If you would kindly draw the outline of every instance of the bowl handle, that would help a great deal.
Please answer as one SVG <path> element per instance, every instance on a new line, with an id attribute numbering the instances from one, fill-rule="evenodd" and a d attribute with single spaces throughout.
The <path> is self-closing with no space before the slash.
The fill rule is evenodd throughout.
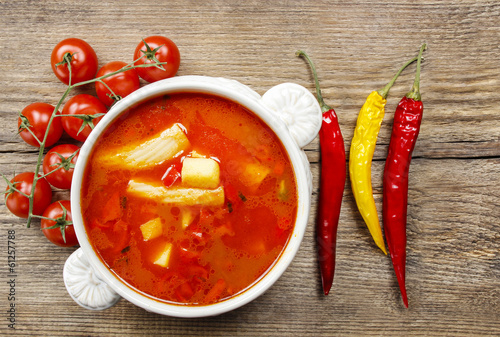
<path id="1" fill-rule="evenodd" d="M 321 127 L 322 121 L 322 113 L 319 104 L 313 94 L 308 90 L 302 86 L 292 83 L 284 83 L 273 87 L 266 92 L 262 97 L 263 104 L 279 119 L 286 125 L 292 137 L 299 148 L 302 148 L 309 144 L 317 135 Z M 301 159 L 308 180 L 309 192 L 311 195 L 313 186 L 312 181 L 312 175 L 309 162 L 306 155 L 305 151 L 300 151 Z"/>
<path id="2" fill-rule="evenodd" d="M 292 137 L 300 148 L 304 147 L 312 141 L 317 135 L 321 127 L 322 121 L 322 114 L 321 109 L 316 99 L 312 93 L 304 87 L 294 83 L 284 83 L 273 87 L 266 92 L 262 97 L 263 104 L 271 110 L 274 115 L 286 124 Z"/>
<path id="3" fill-rule="evenodd" d="M 69 294 L 76 303 L 85 308 L 91 310 L 103 310 L 109 308 L 117 303 L 122 298 L 106 283 L 105 283 L 96 270 L 90 264 L 82 249 L 79 248 L 69 256 L 65 263 L 63 273 L 64 283 Z"/>

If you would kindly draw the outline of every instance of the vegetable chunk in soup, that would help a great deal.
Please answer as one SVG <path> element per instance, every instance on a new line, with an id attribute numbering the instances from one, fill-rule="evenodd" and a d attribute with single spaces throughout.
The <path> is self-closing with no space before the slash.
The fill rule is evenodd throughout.
<path id="1" fill-rule="evenodd" d="M 110 270 L 134 289 L 159 300 L 182 305 L 204 305 L 218 302 L 235 295 L 246 289 L 267 272 L 283 251 L 293 230 L 297 211 L 297 190 L 292 166 L 283 146 L 271 129 L 252 113 L 237 103 L 213 95 L 192 93 L 177 93 L 148 101 L 130 110 L 112 123 L 98 141 L 86 169 L 81 195 L 84 223 L 92 246 Z"/>

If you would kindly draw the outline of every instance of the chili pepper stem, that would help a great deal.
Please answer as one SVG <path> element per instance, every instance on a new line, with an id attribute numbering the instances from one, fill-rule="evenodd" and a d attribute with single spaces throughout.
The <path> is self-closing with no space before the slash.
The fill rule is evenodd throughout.
<path id="1" fill-rule="evenodd" d="M 296 51 L 296 56 L 300 57 L 304 57 L 307 62 L 308 62 L 310 66 L 312 71 L 316 89 L 317 99 L 323 113 L 327 111 L 333 109 L 325 103 L 323 98 L 319 84 L 317 73 L 314 64 L 308 55 L 304 51 L 300 50 Z"/>
<path id="2" fill-rule="evenodd" d="M 405 96 L 412 99 L 416 101 L 421 101 L 421 97 L 419 88 L 420 80 L 421 63 L 422 59 L 422 54 L 424 50 L 425 50 L 427 46 L 425 42 L 421 47 L 418 56 L 416 74 L 414 82 L 411 91 Z"/>
<path id="3" fill-rule="evenodd" d="M 379 95 L 383 98 L 386 99 L 389 92 L 391 88 L 394 84 L 397 79 L 403 70 L 407 67 L 412 63 L 418 59 L 418 57 L 415 57 L 409 61 L 402 66 L 391 80 L 383 89 L 378 91 Z"/>

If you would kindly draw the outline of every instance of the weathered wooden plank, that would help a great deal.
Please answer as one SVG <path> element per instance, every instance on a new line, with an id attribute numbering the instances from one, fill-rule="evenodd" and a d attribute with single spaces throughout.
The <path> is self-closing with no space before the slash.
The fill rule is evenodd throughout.
<path id="1" fill-rule="evenodd" d="M 173 14 L 179 14 L 178 21 L 173 22 L 172 36 L 179 40 L 185 59 L 178 74 L 200 74 L 235 78 L 263 93 L 272 86 L 285 81 L 295 81 L 313 90 L 309 72 L 301 60 L 296 59 L 293 54 L 298 47 L 309 51 L 316 61 L 325 96 L 338 111 L 346 139 L 351 139 L 357 113 L 368 93 L 383 86 L 403 61 L 413 55 L 421 41 L 426 40 L 429 44 L 422 79 L 422 91 L 426 108 L 419 148 L 415 155 L 431 157 L 497 156 L 499 147 L 497 110 L 495 105 L 500 95 L 498 91 L 499 83 L 496 68 L 492 63 L 499 50 L 498 45 L 487 43 L 498 36 L 499 28 L 494 19 L 499 10 L 496 2 L 460 6 L 429 1 L 420 3 L 416 12 L 416 6 L 403 3 L 379 8 L 382 17 L 376 18 L 363 5 L 336 4 L 335 10 L 329 11 L 326 24 L 314 18 L 315 14 L 325 14 L 328 3 L 301 4 L 295 1 L 288 11 L 279 6 L 271 10 L 287 20 L 270 20 L 260 14 L 265 10 L 251 2 L 246 5 L 224 4 L 206 12 L 214 16 L 212 22 L 204 22 L 204 32 L 194 35 L 180 28 L 199 23 L 203 17 L 179 15 L 186 9 L 180 5 L 168 9 Z M 16 62 L 15 53 L 8 54 L 2 67 L 7 77 L 2 111 L 8 114 L 8 122 L 13 123 L 16 113 L 29 103 L 41 100 L 55 104 L 65 87 L 54 79 L 48 64 L 51 49 L 60 38 L 55 33 L 63 28 L 57 26 L 48 34 L 41 37 L 27 33 L 24 41 L 12 40 L 17 31 L 7 26 L 4 41 L 11 43 L 14 50 L 22 49 L 22 43 L 28 44 L 35 54 L 47 61 L 39 66 L 41 71 L 32 72 L 32 66 L 17 70 L 14 74 L 7 69 Z M 129 60 L 126 50 L 134 48 L 138 36 L 125 31 L 122 37 L 112 40 L 91 32 L 85 38 L 91 40 L 103 62 L 115 59 Z M 71 9 L 62 11 L 58 3 L 37 4 L 40 12 L 23 7 L 22 2 L 17 2 L 5 16 L 7 23 L 12 22 L 9 13 L 28 27 L 37 26 L 46 12 L 58 13 L 63 20 L 73 13 Z M 378 142 L 382 145 L 374 155 L 381 159 L 386 152 L 383 145 L 388 143 L 392 113 L 398 100 L 409 89 L 413 75 L 408 71 L 393 90 L 387 108 L 387 116 Z M 104 16 L 105 6 L 83 9 L 77 13 L 99 20 Z M 119 20 L 137 20 L 146 9 L 135 8 L 139 13 L 126 13 L 118 10 L 115 15 L 124 17 Z M 258 27 L 251 30 L 244 20 L 249 13 L 258 16 Z M 224 30 L 229 27 L 238 34 L 238 43 L 223 43 L 230 33 Z M 390 8 L 392 14 L 400 13 L 398 25 L 391 25 L 390 14 L 382 14 Z M 408 39 L 419 28 L 423 30 L 419 35 L 422 40 Z M 11 130 L 0 130 L 2 139 L 10 139 Z M 445 18 L 447 23 L 433 29 L 433 23 Z M 250 52 L 256 46 L 249 41 L 262 41 L 257 52 Z M 203 52 L 208 46 L 218 58 Z M 384 26 L 388 31 L 382 36 L 378 36 Z M 303 39 L 319 42 L 306 45 Z M 343 38 L 342 32 L 357 39 Z M 468 141 L 467 147 L 454 145 Z M 295 19 L 302 25 L 291 25 Z M 368 25 L 375 30 L 366 31 Z M 269 59 L 262 63 L 264 55 Z M 198 39 L 205 42 L 201 47 Z"/>
<path id="2" fill-rule="evenodd" d="M 405 311 L 400 304 L 399 292 L 388 258 L 379 252 L 373 243 L 356 209 L 348 186 L 346 190 L 339 230 L 337 270 L 333 293 L 326 299 L 321 293 L 315 254 L 313 216 L 300 252 L 285 275 L 263 296 L 252 303 L 236 311 L 218 317 L 194 320 L 178 320 L 147 313 L 123 300 L 114 308 L 100 314 L 87 315 L 85 310 L 75 305 L 66 293 L 60 276 L 65 258 L 72 250 L 51 246 L 36 229 L 21 229 L 21 222 L 3 213 L 4 226 L 13 223 L 19 236 L 19 305 L 22 314 L 34 324 L 21 320 L 19 325 L 31 332 L 42 327 L 50 335 L 63 335 L 70 331 L 85 334 L 102 331 L 112 334 L 126 332 L 141 334 L 167 328 L 174 335 L 188 332 L 226 334 L 241 332 L 250 335 L 281 335 L 285 333 L 299 333 L 305 335 L 329 335 L 333 330 L 338 333 L 399 335 L 403 326 L 416 335 L 435 334 L 465 336 L 472 332 L 486 335 L 499 325 L 495 321 L 499 304 L 499 295 L 498 243 L 500 239 L 497 222 L 500 215 L 497 207 L 500 197 L 491 192 L 490 184 L 499 184 L 500 163 L 499 159 L 475 160 L 436 160 L 443 169 L 440 173 L 424 159 L 415 159 L 412 166 L 409 199 L 407 282 L 411 308 Z M 374 165 L 374 187 L 377 202 L 380 207 L 380 172 L 383 164 L 377 161 Z M 52 327 L 61 317 L 57 314 L 62 307 L 67 309 L 63 321 L 69 323 L 62 329 Z M 42 320 L 39 314 L 42 309 L 46 314 Z"/>

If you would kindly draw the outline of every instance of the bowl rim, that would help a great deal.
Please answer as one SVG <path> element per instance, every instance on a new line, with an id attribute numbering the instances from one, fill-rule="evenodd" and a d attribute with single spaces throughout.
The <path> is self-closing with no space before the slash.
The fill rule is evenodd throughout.
<path id="1" fill-rule="evenodd" d="M 121 296 L 134 304 L 147 310 L 164 315 L 189 318 L 211 316 L 230 311 L 242 306 L 257 298 L 270 288 L 287 269 L 297 252 L 304 236 L 308 221 L 311 204 L 305 165 L 301 156 L 301 150 L 293 139 L 285 124 L 256 97 L 262 97 L 251 89 L 236 81 L 205 76 L 177 76 L 144 86 L 116 103 L 96 126 L 81 148 L 73 176 L 71 191 L 71 200 L 72 214 L 75 231 L 81 247 L 86 257 L 107 284 Z M 95 144 L 101 135 L 122 113 L 135 106 L 155 97 L 176 92 L 191 92 L 211 94 L 231 100 L 245 107 L 254 113 L 270 127 L 283 144 L 293 166 L 298 194 L 297 213 L 294 229 L 286 246 L 272 266 L 251 285 L 236 295 L 220 302 L 214 304 L 193 306 L 170 303 L 157 300 L 127 284 L 109 269 L 100 258 L 90 243 L 84 224 L 80 204 L 80 187 L 82 183 L 84 171 Z M 228 86 L 223 81 L 232 81 L 248 90 L 253 91 L 257 96 L 233 86 Z"/>

